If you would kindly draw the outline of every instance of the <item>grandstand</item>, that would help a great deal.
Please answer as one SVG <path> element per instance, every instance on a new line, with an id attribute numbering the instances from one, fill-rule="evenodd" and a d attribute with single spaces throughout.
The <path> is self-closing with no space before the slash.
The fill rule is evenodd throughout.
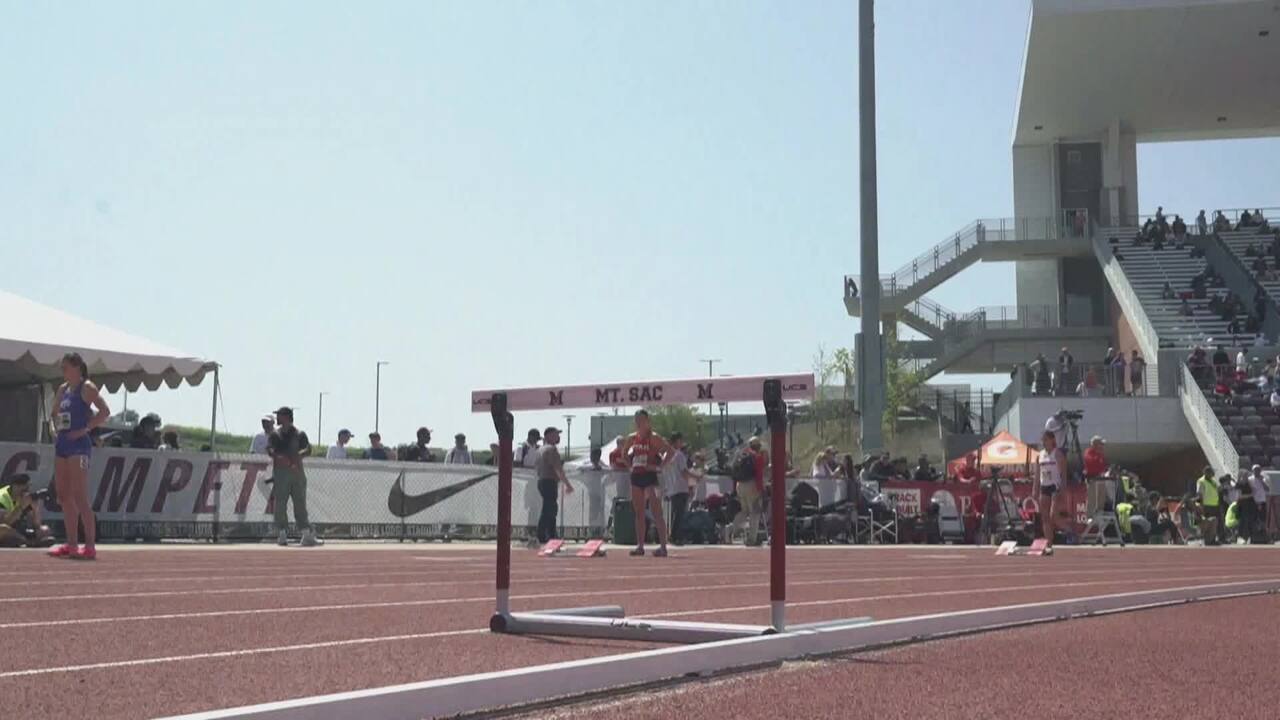
<path id="1" fill-rule="evenodd" d="M 1139 214 L 1138 143 L 1280 136 L 1280 110 L 1264 99 L 1280 91 L 1272 68 L 1280 66 L 1280 47 L 1267 29 L 1275 4 L 1243 0 L 1208 3 L 1187 0 L 1083 2 L 1036 0 L 1032 7 L 1011 151 L 1015 216 L 972 221 L 881 280 L 881 315 L 886 327 L 904 326 L 922 337 L 904 343 L 925 379 L 944 373 L 995 374 L 1013 378 L 996 406 L 993 425 L 1036 443 L 1048 407 L 1044 388 L 1033 388 L 1026 366 L 1040 354 L 1051 360 L 1067 345 L 1078 361 L 1097 363 L 1111 347 L 1128 358 L 1136 349 L 1147 362 L 1141 397 L 1126 396 L 1123 379 L 1102 398 L 1092 398 L 1079 434 L 1086 437 L 1108 425 L 1101 416 L 1174 418 L 1109 443 L 1110 456 L 1141 473 L 1180 475 L 1203 461 L 1231 475 L 1253 463 L 1280 470 L 1280 423 L 1255 377 L 1262 375 L 1280 334 L 1280 234 L 1264 218 L 1280 218 L 1276 209 L 1204 208 L 1210 226 L 1202 233 L 1194 219 L 1202 208 L 1168 208 L 1156 216 Z M 982 261 L 1015 264 L 1016 300 L 1010 307 L 951 310 L 926 295 Z M 1242 349 L 1250 359 L 1246 383 L 1230 376 L 1231 398 L 1222 395 L 1214 377 L 1188 368 L 1187 357 L 1197 346 L 1214 353 L 1220 345 L 1233 359 Z M 850 315 L 861 316 L 859 287 L 846 278 L 844 301 Z M 1196 36 L 1196 53 L 1165 38 Z M 1146 209 L 1161 205 L 1161 198 L 1141 199 Z M 1055 380 L 1054 397 L 1071 389 Z M 1176 215 L 1191 225 L 1171 230 Z M 1244 86 L 1259 92 L 1231 92 Z"/>

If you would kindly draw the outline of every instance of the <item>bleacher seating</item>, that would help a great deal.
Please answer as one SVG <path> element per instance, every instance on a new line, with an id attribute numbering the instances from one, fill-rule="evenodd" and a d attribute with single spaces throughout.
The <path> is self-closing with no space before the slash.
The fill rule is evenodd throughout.
<path id="1" fill-rule="evenodd" d="M 1120 264 L 1129 282 L 1142 305 L 1163 347 L 1185 348 L 1194 346 L 1223 344 L 1230 347 L 1253 344 L 1256 335 L 1232 335 L 1227 333 L 1228 322 L 1208 309 L 1208 299 L 1188 299 L 1193 315 L 1185 316 L 1180 313 L 1182 295 L 1191 292 L 1191 279 L 1206 269 L 1207 263 L 1203 257 L 1192 257 L 1191 245 L 1178 249 L 1171 242 L 1159 250 L 1154 250 L 1151 244 L 1135 245 L 1132 239 L 1137 229 L 1107 230 L 1118 241 L 1111 246 L 1120 252 Z M 1163 292 L 1166 281 L 1177 295 L 1172 299 L 1164 299 Z M 1209 296 L 1216 291 L 1225 295 L 1225 287 L 1208 286 Z"/>
<path id="2" fill-rule="evenodd" d="M 1230 401 L 1214 396 L 1212 383 L 1205 381 L 1200 384 L 1216 416 L 1239 454 L 1242 468 L 1257 464 L 1269 469 L 1280 467 L 1280 416 L 1270 406 L 1268 397 L 1259 390 L 1234 396 Z"/>
<path id="3" fill-rule="evenodd" d="M 1269 230 L 1261 230 L 1256 227 L 1244 230 L 1221 232 L 1219 236 L 1227 247 L 1253 275 L 1251 268 L 1255 258 L 1246 255 L 1247 248 L 1251 245 L 1259 246 L 1260 250 L 1267 260 L 1269 268 L 1275 270 L 1277 264 L 1275 259 L 1269 252 L 1270 243 L 1273 236 Z M 1258 280 L 1273 301 L 1280 303 L 1280 274 L 1273 280 Z"/>

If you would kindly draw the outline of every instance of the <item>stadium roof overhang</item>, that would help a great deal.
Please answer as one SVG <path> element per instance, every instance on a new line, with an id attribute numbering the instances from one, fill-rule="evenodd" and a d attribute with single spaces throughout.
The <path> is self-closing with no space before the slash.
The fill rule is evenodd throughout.
<path id="1" fill-rule="evenodd" d="M 1118 119 L 1123 133 L 1134 133 L 1141 142 L 1280 136 L 1280 0 L 1032 0 L 1013 145 L 1038 145 L 1060 140 L 1097 139 Z"/>

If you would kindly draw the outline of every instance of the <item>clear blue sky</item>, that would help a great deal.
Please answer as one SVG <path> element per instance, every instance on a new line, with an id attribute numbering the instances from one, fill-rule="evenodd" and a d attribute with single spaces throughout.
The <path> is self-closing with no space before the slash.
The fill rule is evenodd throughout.
<path id="1" fill-rule="evenodd" d="M 744 374 L 808 369 L 816 346 L 851 345 L 857 323 L 842 310 L 841 275 L 856 271 L 858 255 L 856 2 L 455 2 L 222 2 L 90 4 L 0 3 L 0 81 L 7 111 L 0 115 L 0 238 L 9 290 L 222 363 L 227 429 L 249 432 L 262 412 L 284 403 L 300 406 L 299 424 L 314 429 L 317 391 L 326 390 L 325 440 L 342 425 L 364 434 L 373 424 L 374 362 L 384 358 L 382 429 L 389 442 L 407 441 L 419 424 L 434 427 L 439 442 L 461 429 L 481 448 L 493 437 L 488 418 L 467 413 L 470 390 L 481 387 L 692 376 L 706 372 L 699 357 L 724 357 L 723 373 Z M 1010 139 L 1027 17 L 1026 0 L 963 2 L 898 0 L 878 4 L 879 148 L 882 270 L 888 271 L 974 218 L 1012 215 Z M 1277 143 L 1143 147 L 1139 177 L 1144 209 L 1276 204 Z M 936 296 L 955 309 L 1013 302 L 1011 266 L 971 271 Z M 211 393 L 206 386 L 132 396 L 130 406 L 193 425 L 207 422 Z M 521 428 L 550 418 L 525 416 Z"/>

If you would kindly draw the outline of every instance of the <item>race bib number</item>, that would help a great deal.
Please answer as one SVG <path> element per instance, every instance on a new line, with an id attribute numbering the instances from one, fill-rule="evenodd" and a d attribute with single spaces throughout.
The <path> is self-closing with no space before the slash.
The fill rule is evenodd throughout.
<path id="1" fill-rule="evenodd" d="M 71 427 L 71 415 L 67 412 L 60 412 L 55 417 L 55 421 L 56 429 L 60 431 L 65 430 L 69 430 Z"/>

